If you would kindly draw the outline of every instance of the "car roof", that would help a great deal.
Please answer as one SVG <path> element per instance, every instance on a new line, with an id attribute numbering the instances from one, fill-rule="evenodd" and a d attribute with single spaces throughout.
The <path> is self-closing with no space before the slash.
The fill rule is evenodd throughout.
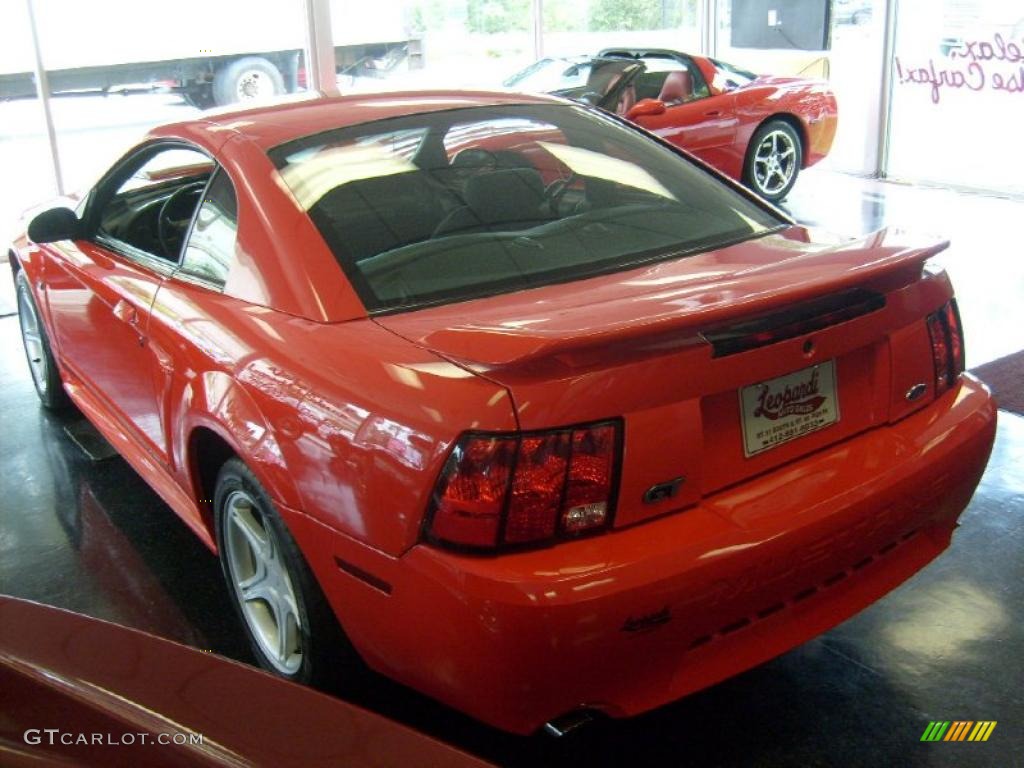
<path id="1" fill-rule="evenodd" d="M 289 141 L 328 130 L 411 114 L 484 106 L 519 104 L 563 104 L 568 102 L 550 96 L 525 94 L 503 91 L 416 90 L 349 95 L 302 94 L 261 106 L 210 111 L 192 120 L 184 121 L 156 129 L 152 135 L 157 136 L 177 135 L 199 137 L 204 135 L 211 147 L 221 143 L 225 133 L 241 134 L 265 150 Z"/>

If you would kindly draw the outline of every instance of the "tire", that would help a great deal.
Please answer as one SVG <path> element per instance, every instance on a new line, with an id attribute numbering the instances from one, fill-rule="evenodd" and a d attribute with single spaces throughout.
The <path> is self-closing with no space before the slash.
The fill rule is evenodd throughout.
<path id="1" fill-rule="evenodd" d="M 198 85 L 189 87 L 181 92 L 184 100 L 187 104 L 201 110 L 206 110 L 216 105 L 212 90 L 212 86 L 208 85 Z"/>
<path id="2" fill-rule="evenodd" d="M 773 203 L 783 200 L 793 188 L 803 162 L 801 141 L 795 129 L 787 121 L 775 119 L 763 123 L 754 134 L 748 147 L 744 165 L 743 179 L 745 184 L 763 198 Z"/>
<path id="3" fill-rule="evenodd" d="M 302 554 L 275 509 L 270 497 L 248 467 L 238 457 L 226 461 L 218 476 L 214 499 L 216 535 L 221 564 L 231 598 L 259 665 L 268 671 L 291 681 L 333 691 L 360 679 L 364 670 L 361 660 L 345 636 Z M 279 631 L 282 615 L 286 629 L 283 641 Z M 265 547 L 259 559 L 256 554 L 256 544 Z"/>
<path id="4" fill-rule="evenodd" d="M 215 103 L 222 106 L 241 102 L 263 100 L 285 92 L 283 77 L 274 64 L 262 57 L 250 56 L 234 60 L 228 63 L 215 74 L 212 92 Z"/>
<path id="5" fill-rule="evenodd" d="M 30 283 L 23 270 L 19 270 L 15 277 L 19 321 L 26 358 L 38 397 L 44 408 L 54 411 L 62 410 L 70 406 L 70 400 L 64 389 L 57 364 L 52 353 L 49 340 L 30 287 Z"/>

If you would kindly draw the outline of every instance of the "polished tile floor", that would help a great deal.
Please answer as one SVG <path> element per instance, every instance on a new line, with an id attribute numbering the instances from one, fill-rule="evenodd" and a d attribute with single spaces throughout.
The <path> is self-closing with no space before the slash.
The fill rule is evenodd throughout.
<path id="1" fill-rule="evenodd" d="M 522 740 L 498 733 L 381 679 L 354 700 L 504 765 L 919 766 L 948 765 L 1024 765 L 1024 674 L 1024 418 L 1003 412 L 991 464 L 948 552 L 902 587 L 842 626 L 767 664 L 682 701 L 633 720 L 601 723 L 559 742 L 542 736 Z M 64 427 L 76 417 L 52 418 L 38 409 L 20 347 L 16 317 L 0 318 L 0 592 L 45 602 L 134 627 L 247 662 L 252 661 L 228 602 L 217 562 L 119 457 L 94 463 L 65 436 Z M 960 291 L 972 366 L 1024 347 L 1021 269 L 1010 230 L 1024 215 L 1024 203 L 891 186 L 825 173 L 808 173 L 788 205 L 798 219 L 836 230 L 859 233 L 899 219 L 918 229 L 945 229 L 957 240 L 945 259 Z M 999 723 L 987 744 L 926 744 L 918 741 L 929 720 L 995 720 Z"/>

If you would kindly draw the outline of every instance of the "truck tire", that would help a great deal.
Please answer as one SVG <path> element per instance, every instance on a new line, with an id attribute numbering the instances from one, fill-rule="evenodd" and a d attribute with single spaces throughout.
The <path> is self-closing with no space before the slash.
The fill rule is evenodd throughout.
<path id="1" fill-rule="evenodd" d="M 182 91 L 182 96 L 185 102 L 190 105 L 201 110 L 208 109 L 216 105 L 213 95 L 211 85 L 205 84 L 203 85 L 192 86 Z"/>
<path id="2" fill-rule="evenodd" d="M 285 89 L 282 75 L 273 63 L 262 57 L 249 56 L 230 61 L 215 74 L 213 86 L 213 97 L 216 104 L 221 106 L 241 102 L 261 100 L 284 93 Z"/>

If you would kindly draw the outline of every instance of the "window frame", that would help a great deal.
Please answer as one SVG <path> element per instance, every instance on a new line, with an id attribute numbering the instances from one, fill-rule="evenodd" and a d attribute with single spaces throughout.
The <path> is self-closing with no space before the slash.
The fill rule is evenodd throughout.
<path id="1" fill-rule="evenodd" d="M 769 215 L 776 223 L 761 233 L 741 236 L 715 243 L 712 248 L 724 248 L 751 239 L 776 233 L 796 225 L 791 216 L 762 198 L 749 189 L 659 136 L 652 134 L 624 117 L 596 107 L 575 103 L 548 103 L 534 104 L 524 102 L 508 104 L 485 104 L 424 111 L 379 118 L 325 129 L 288 139 L 264 150 L 279 175 L 285 164 L 281 162 L 284 152 L 297 145 L 310 144 L 333 134 L 367 129 L 411 118 L 450 115 L 454 113 L 501 111 L 517 107 L 546 106 L 554 108 L 580 111 L 655 144 L 661 149 L 689 165 L 697 172 L 708 175 L 756 208 Z M 453 297 L 445 297 L 406 304 L 381 306 L 369 281 L 353 262 L 338 253 L 309 212 L 304 213 L 316 230 L 344 276 L 362 303 L 369 317 L 385 316 L 463 302 L 508 293 L 505 289 L 494 290 L 487 288 Z M 697 244 L 690 248 L 683 248 L 670 253 L 625 264 L 610 265 L 587 273 L 553 277 L 524 289 L 563 284 L 628 270 L 660 261 L 707 251 L 703 244 Z"/>
<path id="2" fill-rule="evenodd" d="M 160 139 L 150 141 L 132 149 L 118 160 L 87 193 L 82 219 L 84 224 L 84 238 L 133 264 L 165 278 L 171 278 L 180 268 L 185 246 L 191 233 L 196 214 L 201 206 L 197 205 L 193 212 L 179 251 L 175 260 L 162 258 L 115 237 L 102 234 L 99 229 L 100 217 L 121 186 L 146 163 L 161 152 L 172 149 L 183 149 L 193 151 L 208 158 L 214 167 L 204 185 L 202 197 L 206 194 L 210 182 L 222 166 L 217 161 L 208 151 L 183 139 Z"/>
<path id="3" fill-rule="evenodd" d="M 674 62 L 680 65 L 691 76 L 693 97 L 688 100 L 678 104 L 666 105 L 669 110 L 687 106 L 709 98 L 713 95 L 710 85 L 696 62 L 689 56 L 685 54 L 670 55 L 648 54 L 639 59 L 645 66 L 645 70 L 649 72 L 646 60 L 658 60 Z M 669 70 L 664 74 L 668 75 L 672 70 Z"/>
<path id="4" fill-rule="evenodd" d="M 183 237 L 176 267 L 168 277 L 168 279 L 184 282 L 211 290 L 223 294 L 227 279 L 222 283 L 184 270 L 184 258 L 195 227 L 197 222 L 199 213 L 205 203 L 212 185 L 219 173 L 223 173 L 231 187 L 235 200 L 235 243 L 237 247 L 238 219 L 238 198 L 237 187 L 226 168 L 214 160 L 214 169 L 207 180 L 199 203 L 193 212 L 191 219 Z"/>
<path id="5" fill-rule="evenodd" d="M 681 52 L 667 49 L 653 48 L 608 48 L 600 51 L 596 57 L 632 59 L 643 64 L 645 72 L 647 68 L 646 59 L 674 61 L 683 65 L 690 73 L 693 83 L 693 90 L 695 94 L 702 90 L 704 94 L 678 105 L 673 105 L 670 109 L 695 103 L 716 95 L 700 67 L 691 55 Z"/>

